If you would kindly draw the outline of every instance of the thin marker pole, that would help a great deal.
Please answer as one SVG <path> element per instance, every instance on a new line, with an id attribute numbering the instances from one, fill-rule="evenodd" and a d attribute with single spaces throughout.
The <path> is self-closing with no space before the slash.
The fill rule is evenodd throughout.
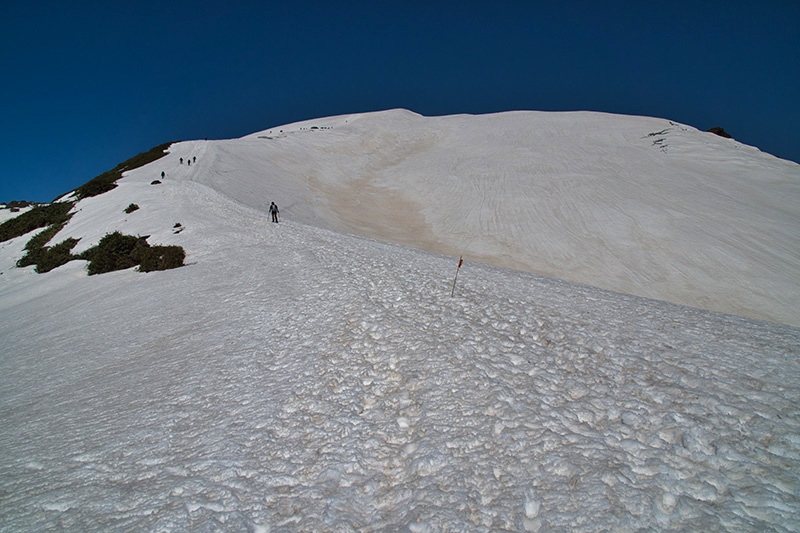
<path id="1" fill-rule="evenodd" d="M 459 261 L 456 273 L 454 279 L 453 285 L 451 293 L 451 297 L 453 297 L 457 279 L 458 273 L 463 263 L 463 256 L 461 256 L 459 260 Z"/>

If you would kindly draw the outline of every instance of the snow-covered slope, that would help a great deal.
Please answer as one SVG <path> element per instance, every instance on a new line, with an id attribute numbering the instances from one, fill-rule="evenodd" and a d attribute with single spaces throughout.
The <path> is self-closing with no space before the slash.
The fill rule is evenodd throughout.
<path id="1" fill-rule="evenodd" d="M 259 210 L 274 199 L 286 219 L 433 251 L 628 293 L 703 308 L 800 326 L 800 164 L 781 160 L 740 143 L 662 119 L 590 113 L 515 112 L 480 116 L 423 117 L 407 111 L 393 111 L 327 118 L 283 126 L 226 142 L 184 143 L 175 147 L 175 154 L 202 154 L 199 168 L 180 168 L 192 178 Z M 175 179 L 185 177 L 174 165 Z"/>
<path id="2" fill-rule="evenodd" d="M 362 206 L 387 185 L 340 185 L 333 175 L 296 177 L 281 172 L 279 156 L 264 157 L 259 180 L 255 161 L 263 146 L 313 136 L 342 135 L 341 130 L 377 116 L 336 118 L 234 141 L 180 143 L 169 156 L 127 174 L 113 191 L 77 203 L 77 213 L 57 238 L 80 237 L 79 252 L 110 231 L 149 235 L 152 244 L 179 244 L 188 251 L 187 267 L 148 274 L 126 271 L 87 277 L 79 260 L 42 275 L 12 266 L 30 235 L 0 243 L 0 529 L 11 531 L 179 531 L 341 531 L 754 530 L 797 531 L 800 497 L 800 329 L 709 312 L 473 262 L 467 258 L 450 297 L 457 258 L 326 229 L 372 231 L 369 221 L 342 207 L 347 199 Z M 301 166 L 311 150 L 284 150 L 284 166 Z M 282 205 L 283 222 L 272 225 L 264 209 L 271 199 Z M 389 241 L 391 225 L 381 219 L 375 235 Z M 393 111 L 391 120 L 416 122 L 420 117 Z M 149 183 L 164 170 L 168 176 L 160 186 Z M 386 219 L 398 212 L 387 202 Z M 141 208 L 125 215 L 130 202 Z M 178 158 L 197 158 L 190 167 Z M 512 189 L 496 188 L 498 198 Z"/>

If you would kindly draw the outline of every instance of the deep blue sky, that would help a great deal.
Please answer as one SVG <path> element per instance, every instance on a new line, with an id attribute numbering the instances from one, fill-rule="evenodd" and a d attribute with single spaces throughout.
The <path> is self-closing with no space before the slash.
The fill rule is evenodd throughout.
<path id="1" fill-rule="evenodd" d="M 252 1 L 147 2 L 5 2 L 0 19 L 0 104 L 0 201 L 19 199 L 48 202 L 137 153 L 167 141 L 238 137 L 275 126 L 309 118 L 403 107 L 424 115 L 530 110 L 588 110 L 663 117 L 704 129 L 721 125 L 738 140 L 789 160 L 800 161 L 800 3 L 794 0 L 629 2 L 599 1 L 444 1 L 284 2 Z"/>

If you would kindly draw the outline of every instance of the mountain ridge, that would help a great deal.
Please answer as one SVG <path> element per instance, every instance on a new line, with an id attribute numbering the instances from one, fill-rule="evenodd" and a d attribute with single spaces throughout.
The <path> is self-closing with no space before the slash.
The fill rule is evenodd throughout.
<path id="1" fill-rule="evenodd" d="M 194 181 L 261 212 L 275 199 L 284 217 L 303 223 L 508 268 L 703 309 L 800 326 L 795 311 L 800 305 L 800 212 L 800 165 L 779 159 L 747 145 L 665 119 L 583 111 L 569 112 L 513 111 L 484 115 L 450 115 L 427 118 L 404 108 L 307 120 L 262 130 L 237 139 L 172 143 L 168 156 L 125 176 L 118 181 L 147 184 L 165 174 L 165 182 Z M 80 239 L 75 254 L 87 249 L 104 234 L 123 229 L 125 217 L 101 228 L 89 217 L 79 215 L 53 239 L 54 244 L 68 238 Z M 128 232 L 151 234 L 139 224 Z M 147 186 L 148 198 L 160 195 Z M 79 212 L 92 201 L 82 200 Z"/>

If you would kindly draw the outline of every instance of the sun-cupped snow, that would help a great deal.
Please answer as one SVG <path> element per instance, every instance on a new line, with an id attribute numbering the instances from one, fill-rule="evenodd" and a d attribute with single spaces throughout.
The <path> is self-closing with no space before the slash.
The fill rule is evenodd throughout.
<path id="1" fill-rule="evenodd" d="M 294 135 L 327 135 L 373 116 L 333 118 L 244 140 L 180 143 L 165 158 L 125 174 L 116 190 L 77 202 L 74 216 L 54 241 L 74 236 L 84 250 L 110 231 L 146 235 L 153 244 L 177 244 L 188 250 L 186 267 L 145 274 L 130 270 L 87 277 L 83 261 L 74 261 L 45 274 L 13 266 L 6 256 L 19 254 L 30 235 L 0 244 L 0 529 L 12 531 L 398 531 L 629 531 L 634 530 L 797 531 L 800 485 L 800 332 L 794 327 L 695 309 L 475 262 L 467 256 L 452 290 L 458 258 L 318 227 L 370 222 L 346 218 L 324 177 L 315 177 L 316 189 L 305 189 L 310 179 L 263 177 L 269 188 L 236 169 L 255 163 L 239 143 L 284 142 Z M 281 206 L 281 223 L 271 223 L 265 207 L 273 200 Z M 397 120 L 416 121 L 414 114 L 398 113 Z M 131 202 L 141 209 L 123 213 Z M 150 185 L 164 171 L 162 184 Z"/>

